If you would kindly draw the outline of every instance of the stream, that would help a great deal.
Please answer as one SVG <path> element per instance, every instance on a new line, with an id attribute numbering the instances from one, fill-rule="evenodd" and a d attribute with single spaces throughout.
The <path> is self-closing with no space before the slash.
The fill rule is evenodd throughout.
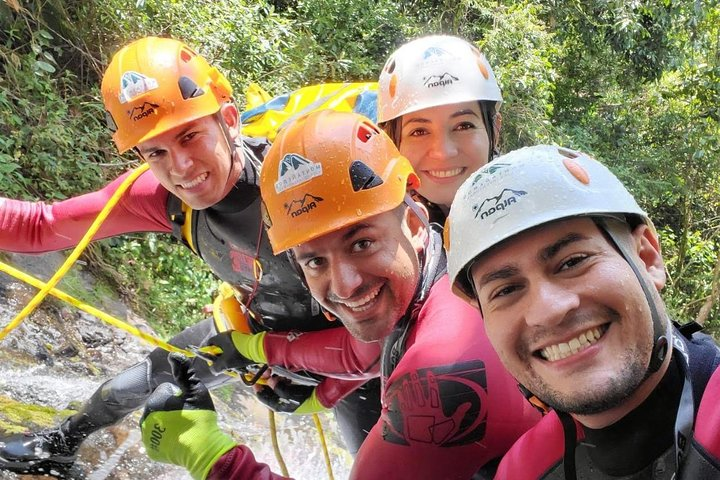
<path id="1" fill-rule="evenodd" d="M 54 299 L 48 299 L 16 329 L 0 342 L 0 401 L 17 402 L 0 413 L 0 435 L 7 434 L 2 427 L 7 422 L 16 428 L 34 426 L 17 418 L 18 411 L 26 406 L 42 406 L 57 410 L 79 407 L 81 401 L 89 397 L 102 382 L 143 358 L 152 349 L 136 338 L 103 323 L 94 317 Z M 83 444 L 79 453 L 76 477 L 91 480 L 128 480 L 133 479 L 174 480 L 191 478 L 182 468 L 150 461 L 145 454 L 138 426 L 139 410 L 112 427 L 92 434 Z M 269 432 L 267 411 L 243 384 L 223 387 L 214 397 L 222 429 L 239 442 L 249 446 L 258 460 L 270 465 L 274 472 L 281 472 L 273 451 Z M 313 480 L 329 478 L 318 434 L 311 417 L 276 415 L 280 450 L 292 478 Z M 37 291 L 0 272 L 0 328 L 5 327 L 22 309 Z M 342 446 L 337 426 L 331 414 L 323 414 L 321 418 L 328 444 L 334 478 L 340 480 L 348 477 L 352 459 Z M 41 279 L 48 279 L 63 259 L 59 253 L 37 256 L 9 255 L 8 263 Z M 146 331 L 151 328 L 119 302 L 108 300 L 107 304 L 95 306 Z M 48 478 L 0 472 L 0 480 Z M 91 289 L 93 280 L 88 274 L 82 274 L 82 281 Z M 60 415 L 45 423 L 56 424 L 65 416 Z"/>

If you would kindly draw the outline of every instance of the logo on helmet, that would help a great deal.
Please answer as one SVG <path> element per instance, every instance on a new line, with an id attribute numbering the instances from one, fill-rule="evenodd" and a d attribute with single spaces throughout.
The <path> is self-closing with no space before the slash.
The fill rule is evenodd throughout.
<path id="1" fill-rule="evenodd" d="M 446 72 L 441 75 L 432 75 L 424 78 L 424 84 L 427 88 L 431 88 L 441 86 L 451 85 L 460 79 L 447 72 Z"/>
<path id="2" fill-rule="evenodd" d="M 278 180 L 275 183 L 275 187 L 276 193 L 280 193 L 290 188 L 306 182 L 314 178 L 322 175 L 322 165 L 311 161 L 295 153 L 290 153 L 285 155 L 280 163 L 279 168 Z"/>
<path id="3" fill-rule="evenodd" d="M 423 61 L 433 57 L 438 56 L 438 57 L 443 56 L 448 54 L 448 52 L 442 48 L 433 46 L 434 47 L 430 47 L 423 52 L 422 57 Z"/>
<path id="4" fill-rule="evenodd" d="M 473 178 L 471 183 L 471 187 L 475 186 L 479 181 L 492 175 L 498 171 L 510 165 L 511 164 L 499 162 L 493 162 L 488 164 L 477 173 Z"/>
<path id="5" fill-rule="evenodd" d="M 135 107 L 131 110 L 128 111 L 128 115 L 133 121 L 137 121 L 150 115 L 154 113 L 156 108 L 159 108 L 159 105 L 150 103 L 145 101 L 141 106 Z"/>
<path id="6" fill-rule="evenodd" d="M 297 200 L 292 200 L 289 204 L 287 203 L 284 205 L 287 210 L 286 213 L 292 217 L 296 217 L 305 213 L 307 213 L 311 210 L 317 207 L 317 203 L 322 202 L 324 199 L 320 197 L 309 194 L 305 194 L 301 199 Z"/>
<path id="7" fill-rule="evenodd" d="M 485 199 L 480 203 L 473 206 L 472 208 L 475 213 L 475 219 L 479 215 L 481 220 L 504 210 L 517 203 L 520 197 L 527 195 L 527 191 L 515 190 L 505 187 L 499 195 Z"/>
<path id="8" fill-rule="evenodd" d="M 119 95 L 119 100 L 121 104 L 126 103 L 143 94 L 149 91 L 156 89 L 159 85 L 157 80 L 133 71 L 127 71 L 121 76 L 120 83 L 121 91 Z"/>

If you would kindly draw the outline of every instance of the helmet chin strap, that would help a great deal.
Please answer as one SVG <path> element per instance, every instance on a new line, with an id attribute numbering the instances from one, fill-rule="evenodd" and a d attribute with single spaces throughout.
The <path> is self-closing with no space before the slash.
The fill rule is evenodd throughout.
<path id="1" fill-rule="evenodd" d="M 214 114 L 217 122 L 221 128 L 224 137 L 229 150 L 229 159 L 231 164 L 231 168 L 229 174 L 231 176 L 233 171 L 236 160 L 242 160 L 237 156 L 240 155 L 237 148 L 235 148 L 235 143 L 230 133 L 229 129 L 225 120 L 221 113 L 222 109 Z"/>
<path id="2" fill-rule="evenodd" d="M 628 241 L 628 224 L 622 220 L 606 217 L 595 217 L 593 219 L 598 227 L 605 233 L 632 269 L 644 293 L 650 311 L 653 328 L 653 347 L 648 367 L 648 374 L 654 373 L 659 370 L 668 354 L 670 347 L 672 331 L 669 327 L 669 322 L 663 320 L 660 314 L 656 298 L 653 294 L 654 286 L 649 285 L 647 280 L 642 276 L 636 263 L 631 254 L 631 247 Z"/>

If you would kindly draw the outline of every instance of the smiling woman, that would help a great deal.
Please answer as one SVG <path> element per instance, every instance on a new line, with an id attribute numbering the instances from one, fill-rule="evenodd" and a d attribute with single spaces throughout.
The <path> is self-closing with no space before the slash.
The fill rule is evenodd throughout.
<path id="1" fill-rule="evenodd" d="M 498 109 L 503 100 L 493 72 L 485 57 L 474 45 L 458 37 L 440 35 L 420 38 L 405 44 L 390 55 L 380 75 L 378 102 L 378 122 L 412 164 L 422 183 L 418 191 L 425 199 L 439 207 L 442 213 L 432 219 L 442 221 L 454 198 L 458 188 L 469 175 L 492 159 L 498 140 L 500 121 Z"/>

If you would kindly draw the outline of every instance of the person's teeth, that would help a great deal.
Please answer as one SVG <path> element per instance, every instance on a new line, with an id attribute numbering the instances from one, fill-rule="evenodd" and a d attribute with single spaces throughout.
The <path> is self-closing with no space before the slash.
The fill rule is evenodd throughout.
<path id="1" fill-rule="evenodd" d="M 578 352 L 583 350 L 597 342 L 602 335 L 601 330 L 596 327 L 584 332 L 577 337 L 570 340 L 571 341 L 548 346 L 544 348 L 539 352 L 542 358 L 549 361 L 555 361 L 563 359 Z"/>
<path id="2" fill-rule="evenodd" d="M 354 311 L 359 312 L 366 310 L 371 306 L 371 303 L 379 293 L 381 288 L 379 285 L 377 288 L 370 292 L 366 295 L 352 302 L 346 301 L 340 302 L 349 308 Z"/>
<path id="3" fill-rule="evenodd" d="M 181 187 L 185 189 L 189 189 L 194 187 L 205 181 L 208 175 L 208 173 L 206 172 L 199 175 L 192 180 L 181 184 Z"/>
<path id="4" fill-rule="evenodd" d="M 462 167 L 448 170 L 429 170 L 428 173 L 434 177 L 443 178 L 453 177 L 459 175 L 463 171 Z"/>

